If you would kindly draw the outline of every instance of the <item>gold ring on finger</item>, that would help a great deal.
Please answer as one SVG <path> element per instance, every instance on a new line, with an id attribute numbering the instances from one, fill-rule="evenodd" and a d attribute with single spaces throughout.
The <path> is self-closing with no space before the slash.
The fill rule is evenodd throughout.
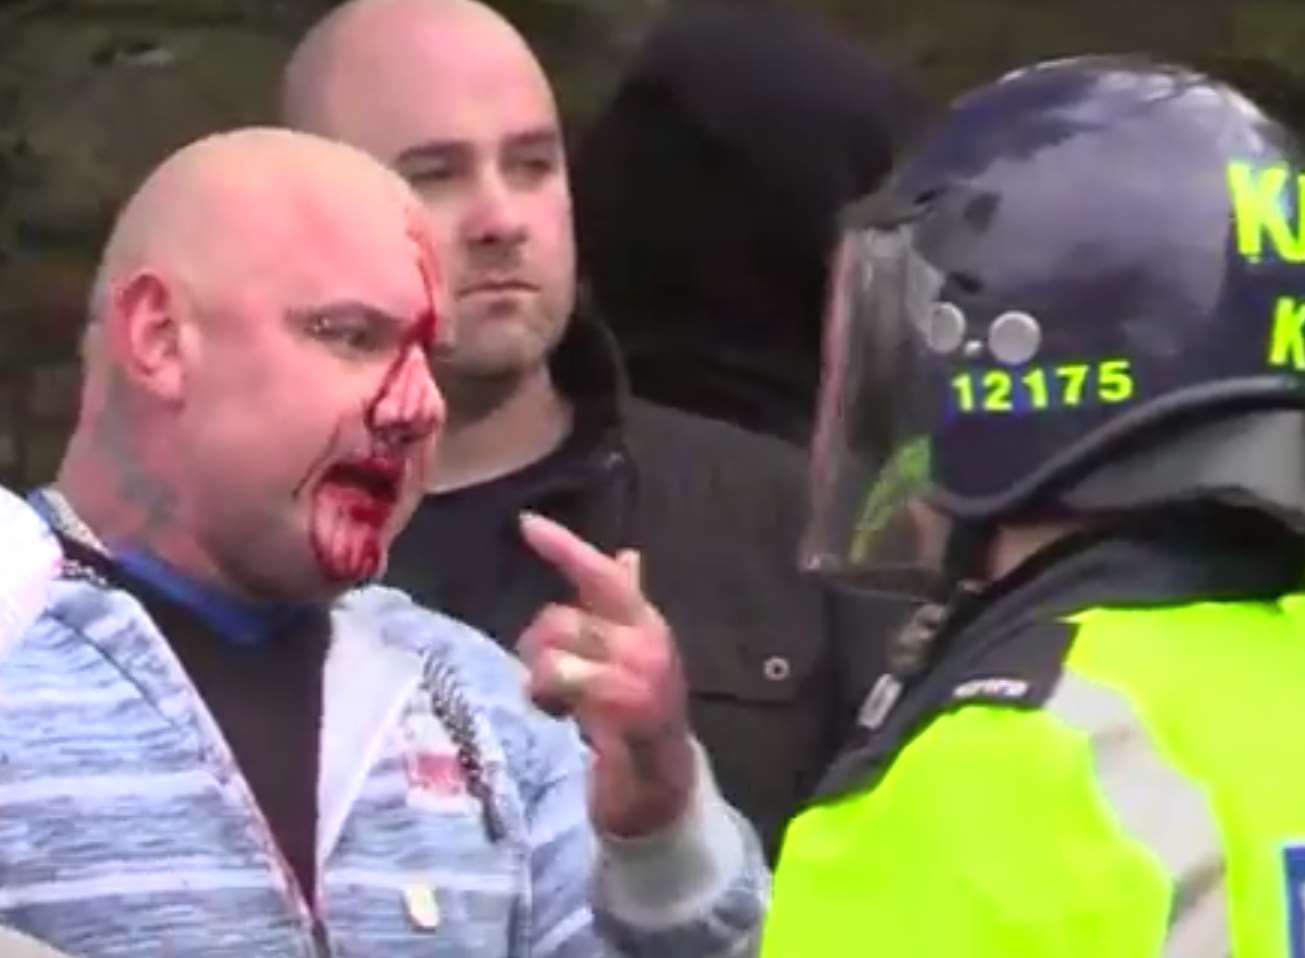
<path id="1" fill-rule="evenodd" d="M 602 630 L 592 616 L 584 615 L 581 619 L 575 638 L 574 647 L 577 653 L 589 659 L 602 661 L 607 658 L 608 650 L 606 637 Z"/>
<path id="2" fill-rule="evenodd" d="M 581 656 L 559 651 L 554 661 L 553 668 L 555 679 L 563 695 L 570 698 L 581 692 L 591 677 L 597 672 L 599 667 L 593 662 Z"/>

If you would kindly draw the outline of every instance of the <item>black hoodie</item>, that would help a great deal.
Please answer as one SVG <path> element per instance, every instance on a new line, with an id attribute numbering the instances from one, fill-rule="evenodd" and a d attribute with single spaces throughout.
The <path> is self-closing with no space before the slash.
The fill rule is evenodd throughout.
<path id="1" fill-rule="evenodd" d="M 817 21 L 766 5 L 717 3 L 670 15 L 649 34 L 610 105 L 595 120 L 577 153 L 574 186 L 582 264 L 594 307 L 615 333 L 626 353 L 633 390 L 645 398 L 806 443 L 820 372 L 820 336 L 827 262 L 841 205 L 874 189 L 890 168 L 894 148 L 924 116 L 918 101 L 866 52 Z"/>

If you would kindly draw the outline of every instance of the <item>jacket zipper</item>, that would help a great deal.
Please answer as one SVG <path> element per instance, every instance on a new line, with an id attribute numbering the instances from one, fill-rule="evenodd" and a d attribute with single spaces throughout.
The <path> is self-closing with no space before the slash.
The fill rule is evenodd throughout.
<path id="1" fill-rule="evenodd" d="M 287 904 L 298 918 L 301 928 L 307 931 L 312 942 L 310 954 L 313 958 L 330 958 L 329 937 L 320 910 L 320 875 L 315 873 L 314 879 L 318 886 L 311 905 L 298 879 L 278 845 L 268 822 L 252 796 L 252 792 L 233 760 L 218 759 L 224 780 L 237 792 L 236 796 L 247 812 L 251 814 L 260 842 L 275 864 L 275 871 L 282 880 Z"/>

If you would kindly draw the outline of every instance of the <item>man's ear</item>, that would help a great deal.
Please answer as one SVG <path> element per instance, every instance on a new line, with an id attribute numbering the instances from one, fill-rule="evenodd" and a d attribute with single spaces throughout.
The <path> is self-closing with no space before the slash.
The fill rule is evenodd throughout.
<path id="1" fill-rule="evenodd" d="M 110 300 L 106 320 L 112 352 L 119 367 L 133 384 L 165 401 L 178 401 L 181 397 L 185 380 L 184 359 L 181 347 L 182 329 L 178 314 L 181 305 L 173 289 L 163 277 L 149 270 L 139 270 L 114 287 Z"/>

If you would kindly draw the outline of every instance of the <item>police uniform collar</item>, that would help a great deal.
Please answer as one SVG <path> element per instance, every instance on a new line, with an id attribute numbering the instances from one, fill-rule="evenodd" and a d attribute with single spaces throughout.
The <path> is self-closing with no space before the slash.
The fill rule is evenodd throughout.
<path id="1" fill-rule="evenodd" d="M 1068 537 L 1042 550 L 998 583 L 981 592 L 959 596 L 930 652 L 930 666 L 913 680 L 884 676 L 866 700 L 861 722 L 841 756 L 832 765 L 812 799 L 817 802 L 869 787 L 889 768 L 895 755 L 938 714 L 975 702 L 1028 708 L 1040 706 L 1053 691 L 1075 629 L 1063 617 L 1096 606 L 1147 608 L 1203 601 L 1272 600 L 1298 587 L 1305 562 L 1305 544 L 1282 525 L 1255 512 L 1194 506 L 1127 520 Z"/>

